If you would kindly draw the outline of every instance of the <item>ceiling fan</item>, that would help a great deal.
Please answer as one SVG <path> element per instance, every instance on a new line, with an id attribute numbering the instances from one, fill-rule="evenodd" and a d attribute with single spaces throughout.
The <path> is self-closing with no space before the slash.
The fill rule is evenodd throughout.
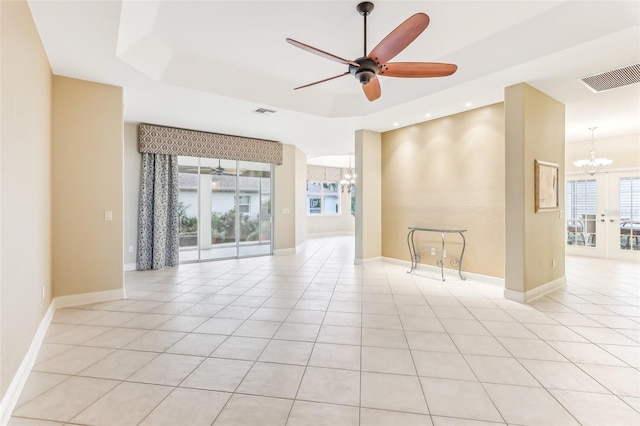
<path id="1" fill-rule="evenodd" d="M 425 30 L 430 20 L 427 14 L 417 13 L 411 16 L 390 33 L 367 55 L 367 17 L 375 7 L 372 2 L 362 2 L 357 5 L 356 9 L 364 18 L 364 56 L 353 60 L 348 60 L 287 37 L 287 42 L 303 50 L 348 66 L 348 71 L 341 74 L 308 84 L 294 88 L 296 90 L 328 81 L 350 74 L 358 79 L 368 100 L 373 101 L 380 97 L 381 90 L 377 75 L 390 77 L 413 78 L 438 77 L 452 75 L 457 69 L 457 65 L 444 63 L 420 62 L 387 62 L 401 52 Z"/>

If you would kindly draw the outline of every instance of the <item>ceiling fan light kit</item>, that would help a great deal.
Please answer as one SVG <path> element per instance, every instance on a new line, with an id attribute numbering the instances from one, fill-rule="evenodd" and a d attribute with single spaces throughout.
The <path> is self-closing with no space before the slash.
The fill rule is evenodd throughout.
<path id="1" fill-rule="evenodd" d="M 401 62 L 391 63 L 387 62 L 397 55 L 418 37 L 426 29 L 431 19 L 424 13 L 417 13 L 411 16 L 390 33 L 367 55 L 367 17 L 375 7 L 372 2 L 362 2 L 357 5 L 356 9 L 364 20 L 364 56 L 353 60 L 345 59 L 301 42 L 289 38 L 285 40 L 294 46 L 306 51 L 348 66 L 348 71 L 341 74 L 295 88 L 297 90 L 338 78 L 348 74 L 352 75 L 359 81 L 368 100 L 373 101 L 380 97 L 381 91 L 378 75 L 390 77 L 411 78 L 423 78 L 448 76 L 456 72 L 457 66 L 453 64 L 422 62 Z"/>

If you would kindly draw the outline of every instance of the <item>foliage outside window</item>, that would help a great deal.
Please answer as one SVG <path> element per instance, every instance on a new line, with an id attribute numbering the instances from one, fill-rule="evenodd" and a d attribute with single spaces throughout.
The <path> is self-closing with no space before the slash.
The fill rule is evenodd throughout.
<path id="1" fill-rule="evenodd" d="M 307 183 L 307 214 L 312 215 L 335 215 L 340 214 L 340 186 L 338 182 L 310 182 Z"/>

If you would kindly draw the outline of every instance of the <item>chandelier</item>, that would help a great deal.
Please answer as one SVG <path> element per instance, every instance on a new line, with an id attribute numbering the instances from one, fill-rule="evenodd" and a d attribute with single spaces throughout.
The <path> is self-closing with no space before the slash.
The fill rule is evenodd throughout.
<path id="1" fill-rule="evenodd" d="M 574 165 L 579 168 L 585 173 L 587 173 L 592 176 L 607 166 L 612 163 L 612 160 L 605 158 L 596 158 L 595 146 L 594 135 L 593 137 L 594 130 L 598 127 L 593 127 L 588 129 L 591 130 L 591 144 L 590 155 L 589 159 L 578 160 L 574 162 Z"/>
<path id="2" fill-rule="evenodd" d="M 351 157 L 352 153 L 349 153 L 349 167 L 346 173 L 343 173 L 342 180 L 341 178 L 340 182 L 341 187 L 343 194 L 344 192 L 351 193 L 354 188 L 355 189 L 356 178 L 356 174 L 352 168 Z"/>

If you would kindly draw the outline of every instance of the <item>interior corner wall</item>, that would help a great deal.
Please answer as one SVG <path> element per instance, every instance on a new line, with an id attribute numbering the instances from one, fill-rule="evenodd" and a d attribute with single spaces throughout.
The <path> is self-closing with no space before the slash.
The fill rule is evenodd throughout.
<path id="1" fill-rule="evenodd" d="M 559 205 L 564 207 L 565 141 L 565 110 L 563 104 L 525 83 L 505 88 L 505 157 L 506 190 L 505 194 L 506 216 L 505 221 L 506 227 L 505 288 L 516 292 L 525 293 L 544 285 L 565 278 L 565 236 L 564 221 L 559 211 L 549 211 L 535 212 L 535 167 L 534 159 L 559 164 L 558 188 L 559 192 Z"/>
<path id="2" fill-rule="evenodd" d="M 24 357 L 51 301 L 51 93 L 52 75 L 48 61 L 26 1 L 1 1 L 0 6 L 0 60 L 1 66 L 0 89 L 0 180 L 1 184 L 0 203 L 0 400 L 4 396 Z"/>
<path id="3" fill-rule="evenodd" d="M 307 215 L 307 236 L 340 235 L 350 235 L 354 233 L 355 227 L 355 219 L 351 212 L 351 193 L 345 191 L 340 193 L 340 210 L 339 214 L 331 214 Z M 322 170 L 323 175 L 326 175 L 326 167 L 318 166 L 313 166 Z M 336 169 L 335 170 L 343 174 L 345 169 Z M 305 214 L 308 207 L 305 200 L 304 208 Z M 306 180 L 314 180 L 314 178 L 308 176 Z"/>
<path id="4" fill-rule="evenodd" d="M 52 158 L 54 167 L 52 175 L 53 265 L 52 269 L 54 297 L 122 289 L 124 280 L 123 275 L 123 93 L 122 88 L 64 77 L 54 76 L 53 81 L 52 127 L 53 131 Z M 112 221 L 105 220 L 105 211 L 112 211 Z"/>
<path id="5" fill-rule="evenodd" d="M 124 235 L 123 260 L 125 269 L 134 270 L 136 262 L 138 230 L 138 210 L 140 187 L 140 180 L 142 161 L 142 156 L 138 150 L 138 124 L 130 123 L 124 123 Z M 129 247 L 133 247 L 133 251 L 129 252 Z"/>
<path id="6" fill-rule="evenodd" d="M 298 248 L 306 241 L 307 235 L 307 216 L 305 207 L 306 199 L 307 164 L 306 160 L 306 156 L 303 151 L 296 147 L 295 150 L 295 179 L 293 183 L 295 186 L 295 199 L 294 203 L 295 221 L 295 247 Z"/>
<path id="7" fill-rule="evenodd" d="M 306 213 L 304 209 L 304 200 L 306 196 L 306 158 L 303 152 L 293 145 L 283 144 L 283 164 L 274 166 L 274 194 L 273 199 L 274 251 L 294 249 L 304 242 L 306 231 Z"/>
<path id="8" fill-rule="evenodd" d="M 462 267 L 464 271 L 500 278 L 504 277 L 504 139 L 504 105 L 500 103 L 382 133 L 382 256 L 410 261 L 407 243 L 408 226 L 432 228 L 465 229 L 466 245 Z M 414 237 L 418 248 L 423 250 L 440 249 L 442 236 L 438 233 L 417 232 Z M 463 241 L 456 233 L 445 236 L 447 253 L 460 255 Z M 421 263 L 435 265 L 438 257 L 427 252 L 422 254 Z M 452 268 L 447 260 L 445 267 Z"/>
<path id="9" fill-rule="evenodd" d="M 355 262 L 362 262 L 380 257 L 382 241 L 381 232 L 382 223 L 381 214 L 382 204 L 381 187 L 382 178 L 381 167 L 382 158 L 381 145 L 381 134 L 370 130 L 357 130 L 355 136 L 355 159 L 357 180 L 356 187 L 355 249 Z"/>

